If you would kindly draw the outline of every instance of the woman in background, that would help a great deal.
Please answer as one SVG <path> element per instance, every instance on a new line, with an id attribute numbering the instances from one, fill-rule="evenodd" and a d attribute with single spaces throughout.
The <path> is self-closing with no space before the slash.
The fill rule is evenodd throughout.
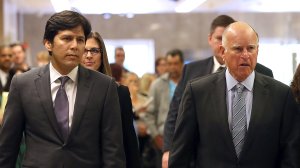
<path id="1" fill-rule="evenodd" d="M 298 64 L 298 66 L 294 75 L 293 80 L 291 83 L 291 88 L 294 95 L 295 99 L 298 104 L 299 105 L 300 105 L 300 64 Z M 300 110 L 300 106 L 297 107 L 299 107 L 298 109 Z"/>
<path id="2" fill-rule="evenodd" d="M 133 123 L 133 118 L 132 105 L 129 91 L 127 87 L 119 84 L 118 89 L 119 99 L 121 111 L 122 126 L 123 132 L 123 140 L 126 158 L 126 168 L 139 168 L 141 167 L 139 155 L 139 151 L 138 146 L 137 137 L 134 130 Z M 91 32 L 91 34 L 87 38 L 84 54 L 81 61 L 81 65 L 89 69 L 95 70 L 107 75 L 111 76 L 111 70 L 108 61 L 105 45 L 103 40 L 99 33 L 95 32 Z"/>

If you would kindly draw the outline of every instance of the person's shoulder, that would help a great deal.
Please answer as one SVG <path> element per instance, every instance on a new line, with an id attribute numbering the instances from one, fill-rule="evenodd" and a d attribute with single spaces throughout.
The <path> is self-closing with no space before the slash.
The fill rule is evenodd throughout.
<path id="1" fill-rule="evenodd" d="M 109 76 L 100 72 L 88 69 L 84 67 L 80 66 L 79 67 L 79 71 L 82 71 L 78 74 L 90 76 L 91 79 L 96 80 L 111 81 L 112 79 L 113 78 Z"/>
<path id="2" fill-rule="evenodd" d="M 259 72 L 257 72 L 255 73 L 256 77 L 255 77 L 256 82 L 257 82 L 265 86 L 268 86 L 270 88 L 274 88 L 278 89 L 280 88 L 286 90 L 290 89 L 291 88 L 287 85 L 269 76 L 263 74 Z"/>
<path id="3" fill-rule="evenodd" d="M 198 77 L 191 80 L 188 82 L 192 85 L 210 85 L 214 82 L 218 80 L 222 80 L 225 79 L 225 71 L 220 71 L 222 72 L 218 72 L 210 74 L 203 76 Z"/>
<path id="4" fill-rule="evenodd" d="M 265 66 L 259 63 L 257 63 L 255 68 L 255 72 L 256 71 L 263 74 L 268 76 L 273 77 L 273 73 L 272 70 Z"/>
<path id="5" fill-rule="evenodd" d="M 205 59 L 194 61 L 187 64 L 185 66 L 188 68 L 194 67 L 205 66 L 211 61 L 213 61 L 213 57 L 212 56 Z"/>

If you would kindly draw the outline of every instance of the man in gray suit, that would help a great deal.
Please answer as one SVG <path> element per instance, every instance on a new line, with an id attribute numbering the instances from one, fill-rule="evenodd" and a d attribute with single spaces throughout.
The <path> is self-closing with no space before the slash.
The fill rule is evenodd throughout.
<path id="1" fill-rule="evenodd" d="M 208 36 L 208 42 L 214 55 L 206 59 L 192 62 L 184 66 L 182 74 L 182 77 L 177 86 L 174 95 L 170 104 L 170 108 L 168 114 L 165 124 L 164 133 L 164 148 L 163 163 L 163 168 L 167 168 L 168 159 L 169 155 L 169 151 L 172 145 L 172 143 L 178 111 L 182 96 L 185 88 L 187 84 L 190 80 L 210 74 L 219 71 L 220 69 L 224 69 L 225 65 L 221 57 L 220 52 L 220 47 L 222 39 L 222 34 L 227 26 L 236 21 L 229 16 L 225 15 L 218 15 L 212 22 L 210 28 L 210 32 Z M 273 77 L 272 71 L 266 67 L 258 63 L 255 68 L 256 71 L 269 76 Z"/>
<path id="2" fill-rule="evenodd" d="M 0 168 L 12 168 L 15 164 L 21 139 L 24 131 L 25 137 L 26 151 L 22 166 L 26 167 L 49 168 L 72 168 L 76 167 L 87 168 L 93 168 L 97 167 L 108 168 L 121 168 L 125 167 L 125 159 L 122 138 L 122 130 L 119 105 L 115 80 L 100 73 L 83 68 L 79 65 L 81 56 L 83 55 L 86 38 L 91 31 L 91 26 L 88 20 L 79 13 L 71 11 L 65 11 L 52 15 L 46 24 L 44 36 L 44 44 L 49 52 L 51 59 L 51 63 L 43 67 L 34 69 L 23 74 L 18 75 L 13 78 L 6 108 L 5 110 L 3 126 L 0 132 Z"/>
<path id="3" fill-rule="evenodd" d="M 185 89 L 180 108 L 176 125 L 173 143 L 170 154 L 169 168 L 178 168 L 187 167 L 192 159 L 197 167 L 206 168 L 222 168 L 226 167 L 253 168 L 287 168 L 285 167 L 297 168 L 300 166 L 299 161 L 300 152 L 299 145 L 300 141 L 299 136 L 299 113 L 290 88 L 287 86 L 271 78 L 254 71 L 257 62 L 258 48 L 258 36 L 254 29 L 247 24 L 242 22 L 238 22 L 230 24 L 223 34 L 221 52 L 222 57 L 227 67 L 227 70 L 190 81 Z"/>

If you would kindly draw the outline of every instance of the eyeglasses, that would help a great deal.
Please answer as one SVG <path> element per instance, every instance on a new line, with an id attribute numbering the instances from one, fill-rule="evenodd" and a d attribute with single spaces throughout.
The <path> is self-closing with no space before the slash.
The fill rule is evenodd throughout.
<path id="1" fill-rule="evenodd" d="M 89 54 L 88 53 L 89 51 L 92 56 L 99 54 L 99 53 L 103 51 L 99 48 L 92 48 L 88 50 L 89 49 L 86 49 L 84 50 L 84 54 L 85 56 Z"/>

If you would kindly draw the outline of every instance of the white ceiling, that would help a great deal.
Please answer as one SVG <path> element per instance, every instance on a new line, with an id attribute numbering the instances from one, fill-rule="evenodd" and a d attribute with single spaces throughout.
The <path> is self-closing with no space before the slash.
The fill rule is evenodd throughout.
<path id="1" fill-rule="evenodd" d="M 72 8 L 75 8 L 81 12 L 87 14 L 101 14 L 105 13 L 120 14 L 135 14 L 158 13 L 171 13 L 175 12 L 175 8 L 181 3 L 186 0 L 66 0 Z M 300 12 L 300 0 L 206 0 L 205 2 L 191 12 Z M 40 14 L 51 13 L 55 12 L 55 11 L 52 5 L 51 0 L 5 0 L 16 6 L 18 10 L 23 13 L 35 13 Z M 63 0 L 59 0 L 60 6 L 61 8 L 62 4 Z M 198 0 L 190 0 L 193 1 L 200 1 Z"/>

